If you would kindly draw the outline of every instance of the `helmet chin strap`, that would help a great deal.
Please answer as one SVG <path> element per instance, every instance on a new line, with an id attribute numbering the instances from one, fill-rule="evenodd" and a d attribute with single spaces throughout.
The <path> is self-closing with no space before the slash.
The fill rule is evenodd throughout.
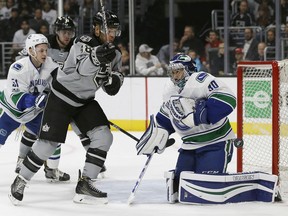
<path id="1" fill-rule="evenodd" d="M 38 62 L 39 66 L 37 65 L 34 66 L 38 67 L 42 64 L 37 58 L 36 52 L 34 48 L 33 51 L 34 54 L 29 53 L 31 54 L 30 55 L 36 62 L 37 64 Z M 30 51 L 29 50 L 29 52 L 30 52 Z M 34 62 L 33 61 L 33 63 L 34 63 Z"/>

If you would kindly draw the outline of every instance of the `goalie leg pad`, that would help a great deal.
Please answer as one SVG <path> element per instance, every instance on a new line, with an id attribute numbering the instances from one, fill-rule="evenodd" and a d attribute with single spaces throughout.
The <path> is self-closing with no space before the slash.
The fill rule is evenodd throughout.
<path id="1" fill-rule="evenodd" d="M 169 171 L 164 173 L 164 178 L 166 178 L 166 182 L 167 196 L 167 201 L 170 203 L 174 203 L 178 202 L 178 191 L 174 191 L 174 182 L 175 170 L 171 170 Z"/>
<path id="2" fill-rule="evenodd" d="M 230 174 L 232 175 L 224 174 L 213 175 L 205 174 L 198 174 L 191 172 L 183 171 L 180 176 L 179 197 L 179 203 L 194 204 L 216 204 L 233 203 L 255 201 L 274 202 L 274 199 L 276 191 L 276 185 L 278 180 L 278 176 L 265 173 L 261 172 L 256 172 L 237 174 Z"/>

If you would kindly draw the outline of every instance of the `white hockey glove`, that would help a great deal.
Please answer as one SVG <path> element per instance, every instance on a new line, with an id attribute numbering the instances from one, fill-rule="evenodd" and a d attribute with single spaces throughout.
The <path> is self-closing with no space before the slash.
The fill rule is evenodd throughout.
<path id="1" fill-rule="evenodd" d="M 169 105 L 170 103 L 170 112 L 174 119 L 181 122 L 187 126 L 192 128 L 193 127 L 195 126 L 194 118 L 195 106 L 195 100 L 191 99 L 192 98 L 187 98 L 179 96 L 172 96 L 171 95 Z"/>
<path id="2" fill-rule="evenodd" d="M 151 115 L 150 118 L 150 122 L 149 126 L 136 145 L 137 155 L 149 155 L 155 151 L 155 152 L 160 154 L 164 152 L 169 135 L 168 131 L 160 127 L 159 126 L 155 120 L 153 115 Z"/>

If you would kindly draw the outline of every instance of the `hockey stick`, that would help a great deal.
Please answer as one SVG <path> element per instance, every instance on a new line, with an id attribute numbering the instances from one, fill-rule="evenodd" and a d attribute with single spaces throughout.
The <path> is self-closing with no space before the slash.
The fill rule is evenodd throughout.
<path id="1" fill-rule="evenodd" d="M 154 153 L 156 152 L 156 148 L 148 157 L 142 170 L 132 190 L 127 202 L 129 206 L 133 201 L 134 201 L 136 192 L 138 187 L 139 187 L 140 183 L 141 182 L 146 171 Z M 134 136 L 117 125 L 110 121 L 109 120 L 109 124 L 120 131 L 121 132 L 122 132 L 131 138 L 138 142 L 140 140 Z M 175 139 L 173 138 L 169 138 L 166 144 L 166 148 L 174 144 L 175 143 Z"/>
<path id="2" fill-rule="evenodd" d="M 110 121 L 109 122 L 110 125 L 118 130 L 131 138 L 137 142 L 139 141 L 139 139 L 130 133 L 123 129 L 121 127 Z M 166 146 L 166 148 L 169 147 L 175 143 L 175 140 L 172 138 L 171 138 L 167 141 Z"/>
<path id="3" fill-rule="evenodd" d="M 107 40 L 108 38 L 108 29 L 106 17 L 104 3 L 103 5 L 103 0 L 100 0 L 101 12 L 102 12 L 103 20 L 103 24 L 106 36 Z"/>
<path id="4" fill-rule="evenodd" d="M 140 140 L 128 132 L 121 128 L 117 125 L 110 121 L 109 120 L 109 124 L 121 132 L 125 134 L 131 138 L 138 142 Z"/>
<path id="5" fill-rule="evenodd" d="M 152 158 L 152 157 L 156 151 L 156 149 L 149 155 L 148 156 L 148 157 L 142 170 L 138 178 L 138 179 L 135 184 L 127 201 L 128 206 L 129 205 L 132 204 L 135 198 L 135 195 L 138 188 L 142 180 L 145 173 Z M 168 147 L 174 144 L 175 143 L 175 139 L 172 138 L 168 140 L 166 144 L 166 147 Z"/>

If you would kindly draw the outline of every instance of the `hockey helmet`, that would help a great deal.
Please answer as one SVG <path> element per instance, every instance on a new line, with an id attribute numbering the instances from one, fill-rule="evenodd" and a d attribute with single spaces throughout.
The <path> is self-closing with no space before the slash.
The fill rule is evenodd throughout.
<path id="1" fill-rule="evenodd" d="M 120 22 L 117 15 L 111 11 L 107 10 L 106 9 L 105 13 L 107 25 L 108 28 L 112 28 L 117 29 L 116 34 L 116 36 L 120 36 L 121 34 L 121 27 Z M 97 24 L 101 26 L 101 31 L 105 32 L 103 24 L 104 23 L 103 14 L 102 12 L 98 12 L 93 18 L 93 25 L 95 28 L 96 24 Z"/>
<path id="2" fill-rule="evenodd" d="M 185 86 L 186 82 L 193 72 L 197 72 L 197 69 L 196 64 L 192 59 L 191 57 L 187 55 L 182 53 L 178 53 L 171 59 L 169 63 L 168 74 L 169 75 L 172 82 L 179 87 L 182 88 Z M 181 70 L 182 69 L 184 70 L 184 74 L 182 79 L 178 80 L 175 80 L 173 75 L 173 71 L 177 70 Z"/>
<path id="3" fill-rule="evenodd" d="M 70 17 L 62 16 L 60 17 L 58 17 L 54 23 L 54 28 L 55 32 L 59 31 L 60 30 L 68 30 L 75 31 L 75 25 L 73 21 Z"/>
<path id="4" fill-rule="evenodd" d="M 48 44 L 48 39 L 42 34 L 30 34 L 27 38 L 25 43 L 25 47 L 28 54 L 31 55 L 31 52 L 30 54 L 29 50 L 31 47 L 34 52 L 35 52 L 35 47 L 40 44 L 47 44 L 48 46 L 49 42 Z"/>

